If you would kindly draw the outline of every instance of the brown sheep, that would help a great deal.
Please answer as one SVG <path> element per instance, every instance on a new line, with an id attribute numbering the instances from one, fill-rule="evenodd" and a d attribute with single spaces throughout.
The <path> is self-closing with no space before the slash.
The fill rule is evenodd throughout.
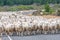
<path id="1" fill-rule="evenodd" d="M 48 32 L 48 26 L 46 26 L 43 28 L 43 32 L 45 33 L 42 34 L 47 34 Z"/>
<path id="2" fill-rule="evenodd" d="M 0 27 L 0 36 L 1 36 L 3 31 L 2 27 Z"/>
<path id="3" fill-rule="evenodd" d="M 14 31 L 14 26 L 12 25 L 9 27 L 10 26 L 6 27 L 8 26 L 4 27 L 5 32 L 9 35 L 12 35 Z"/>
<path id="4" fill-rule="evenodd" d="M 23 31 L 23 27 L 21 26 L 17 27 L 16 25 L 15 28 L 15 33 L 16 31 L 17 35 L 21 35 L 19 34 Z"/>
<path id="5" fill-rule="evenodd" d="M 58 24 L 57 24 L 56 28 L 56 32 L 57 34 L 60 30 L 60 25 Z"/>
<path id="6" fill-rule="evenodd" d="M 38 25 L 38 29 L 40 33 L 41 34 L 42 34 L 43 28 L 41 24 L 39 27 Z"/>
<path id="7" fill-rule="evenodd" d="M 52 26 L 51 30 L 53 31 L 50 32 L 54 34 L 56 29 L 55 26 Z"/>

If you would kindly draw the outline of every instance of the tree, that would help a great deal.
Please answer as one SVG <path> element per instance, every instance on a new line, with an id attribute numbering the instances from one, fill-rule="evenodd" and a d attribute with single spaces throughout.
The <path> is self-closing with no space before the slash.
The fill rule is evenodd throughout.
<path id="1" fill-rule="evenodd" d="M 59 4 L 60 2 L 60 0 L 0 0 L 0 5 L 21 5 L 19 4 L 26 5 L 30 5 L 34 3 L 39 4 L 46 4 L 47 1 L 49 5 L 51 2 L 53 4 L 57 4 L 55 3 Z"/>
<path id="2" fill-rule="evenodd" d="M 0 5 L 2 6 L 4 3 L 2 0 L 0 0 Z"/>
<path id="3" fill-rule="evenodd" d="M 50 8 L 49 4 L 45 4 L 45 11 L 48 12 L 50 11 Z"/>
<path id="4" fill-rule="evenodd" d="M 46 14 L 53 14 L 54 10 L 48 5 L 50 4 L 45 4 L 44 8 L 45 6 L 45 10 Z"/>

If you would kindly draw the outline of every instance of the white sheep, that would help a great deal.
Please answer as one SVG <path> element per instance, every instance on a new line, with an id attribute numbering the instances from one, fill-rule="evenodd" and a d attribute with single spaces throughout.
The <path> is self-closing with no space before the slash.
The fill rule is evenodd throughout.
<path id="1" fill-rule="evenodd" d="M 17 35 L 21 35 L 19 34 L 21 33 L 23 29 L 22 28 L 21 22 L 20 21 L 12 23 L 15 25 L 15 32 L 17 32 Z"/>
<path id="2" fill-rule="evenodd" d="M 30 35 L 30 30 L 31 32 L 30 28 L 31 29 L 28 24 L 30 22 L 22 22 L 23 32 L 25 32 L 24 35 Z"/>
<path id="3" fill-rule="evenodd" d="M 0 35 L 1 37 L 4 31 L 3 23 L 1 21 L 0 24 Z"/>
<path id="4" fill-rule="evenodd" d="M 13 34 L 14 26 L 13 24 L 9 23 L 5 25 L 4 28 L 6 33 L 10 35 L 12 35 Z"/>

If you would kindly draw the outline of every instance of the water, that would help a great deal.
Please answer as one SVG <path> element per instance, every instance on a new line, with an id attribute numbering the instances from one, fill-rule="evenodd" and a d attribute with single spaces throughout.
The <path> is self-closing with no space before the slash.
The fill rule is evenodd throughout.
<path id="1" fill-rule="evenodd" d="M 28 36 L 10 36 L 12 40 L 60 40 L 60 34 L 56 34 L 52 35 L 53 34 L 49 35 L 40 35 Z M 4 40 L 9 40 L 8 37 L 5 36 L 1 38 Z"/>

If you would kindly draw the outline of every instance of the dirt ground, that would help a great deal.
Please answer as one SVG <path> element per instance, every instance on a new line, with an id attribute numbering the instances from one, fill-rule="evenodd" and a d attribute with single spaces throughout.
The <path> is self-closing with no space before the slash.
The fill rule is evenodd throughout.
<path id="1" fill-rule="evenodd" d="M 42 17 L 50 19 L 48 18 L 60 18 L 60 16 L 50 15 L 42 15 Z M 31 16 L 33 15 L 29 15 L 27 16 Z M 40 16 L 41 16 L 41 15 L 40 14 Z"/>
<path id="2" fill-rule="evenodd" d="M 60 18 L 60 16 L 48 15 L 44 15 L 41 17 L 48 18 Z"/>

